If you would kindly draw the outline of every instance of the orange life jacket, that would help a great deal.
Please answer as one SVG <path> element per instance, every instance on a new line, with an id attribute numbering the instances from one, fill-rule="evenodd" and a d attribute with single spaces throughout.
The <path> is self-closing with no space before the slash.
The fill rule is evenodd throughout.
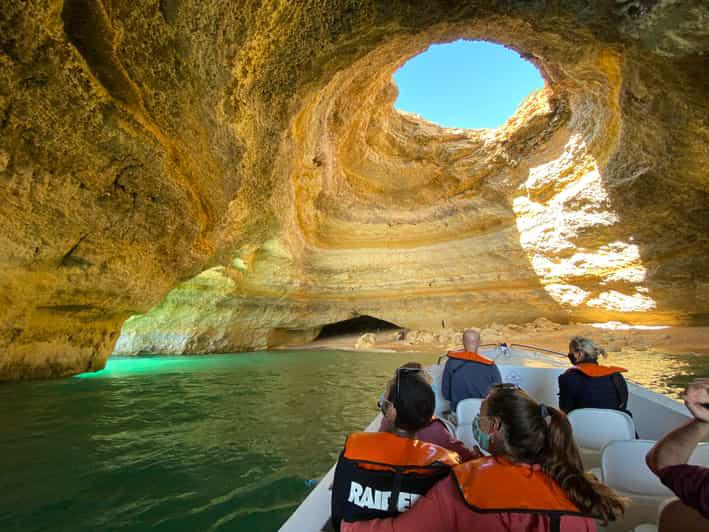
<path id="1" fill-rule="evenodd" d="M 626 368 L 611 366 L 605 366 L 594 363 L 590 363 L 580 363 L 575 365 L 571 370 L 577 370 L 592 378 L 609 376 L 615 373 L 627 372 Z"/>
<path id="2" fill-rule="evenodd" d="M 354 433 L 349 436 L 336 465 L 331 500 L 331 514 L 334 527 L 338 530 L 342 520 L 355 521 L 394 516 L 409 508 L 437 482 L 449 474 L 452 467 L 460 463 L 460 455 L 437 445 L 384 432 Z"/>
<path id="3" fill-rule="evenodd" d="M 474 352 L 458 351 L 451 351 L 446 354 L 450 358 L 480 363 L 486 365 L 493 365 L 493 361 L 479 354 Z"/>
<path id="4" fill-rule="evenodd" d="M 438 464 L 451 467 L 460 463 L 459 454 L 434 444 L 385 432 L 360 432 L 350 434 L 346 442 L 343 454 L 345 459 L 356 462 L 364 469 L 393 471 L 398 469 L 405 473 L 414 472 L 426 474 L 431 466 Z"/>
<path id="5" fill-rule="evenodd" d="M 582 515 L 578 508 L 546 473 L 513 463 L 503 458 L 486 457 L 470 461 L 454 468 L 454 479 L 462 496 L 469 507 L 477 512 L 517 512 L 546 514 L 557 519 L 559 515 Z"/>

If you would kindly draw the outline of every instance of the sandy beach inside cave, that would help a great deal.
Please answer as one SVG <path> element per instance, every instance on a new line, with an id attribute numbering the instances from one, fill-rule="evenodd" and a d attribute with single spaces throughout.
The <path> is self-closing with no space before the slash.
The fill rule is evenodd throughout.
<path id="1" fill-rule="evenodd" d="M 670 326 L 654 328 L 635 327 L 617 323 L 603 324 L 558 324 L 542 318 L 531 323 L 520 325 L 493 326 L 481 329 L 482 343 L 497 343 L 502 342 L 528 344 L 555 350 L 563 353 L 567 352 L 569 339 L 577 335 L 593 339 L 610 354 L 632 351 L 641 351 L 684 354 L 709 354 L 709 327 L 680 327 Z M 429 331 L 398 329 L 383 330 L 340 335 L 317 339 L 309 343 L 295 346 L 289 346 L 285 349 L 327 349 L 405 352 L 442 352 L 459 347 L 462 330 L 448 329 Z"/>

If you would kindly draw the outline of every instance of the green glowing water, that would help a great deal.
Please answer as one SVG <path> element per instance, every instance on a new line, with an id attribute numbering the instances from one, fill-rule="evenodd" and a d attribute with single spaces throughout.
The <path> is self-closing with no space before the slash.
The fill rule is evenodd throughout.
<path id="1" fill-rule="evenodd" d="M 0 531 L 61 531 L 84 532 L 99 530 L 140 531 L 275 531 L 309 492 L 307 481 L 322 476 L 336 459 L 348 432 L 366 427 L 376 413 L 375 402 L 395 367 L 412 359 L 430 365 L 438 356 L 422 355 L 305 351 L 192 357 L 147 357 L 110 360 L 105 371 L 57 381 L 13 383 L 0 386 L 0 494 Z M 690 375 L 707 375 L 709 357 L 652 356 L 652 365 L 647 363 L 648 353 L 611 361 L 636 367 L 645 384 L 665 393 L 676 394 Z M 650 369 L 664 365 L 663 373 Z"/>

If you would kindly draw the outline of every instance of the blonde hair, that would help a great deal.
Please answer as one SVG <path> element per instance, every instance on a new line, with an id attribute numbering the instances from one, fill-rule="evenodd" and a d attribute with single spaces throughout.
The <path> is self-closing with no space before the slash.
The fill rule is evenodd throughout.
<path id="1" fill-rule="evenodd" d="M 607 356 L 606 351 L 602 348 L 597 346 L 592 340 L 579 336 L 574 336 L 570 342 L 570 350 L 574 352 L 580 351 L 584 354 L 583 361 L 596 361 L 599 356 Z"/>

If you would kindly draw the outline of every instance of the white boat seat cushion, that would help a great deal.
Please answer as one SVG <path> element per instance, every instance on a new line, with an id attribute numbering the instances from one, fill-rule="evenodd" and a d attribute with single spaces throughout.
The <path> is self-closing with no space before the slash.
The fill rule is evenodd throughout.
<path id="1" fill-rule="evenodd" d="M 588 408 L 574 410 L 567 416 L 572 427 L 575 441 L 582 448 L 600 451 L 608 443 L 615 440 L 633 440 L 635 436 L 635 427 L 632 419 L 628 414 L 616 410 Z"/>
<path id="2" fill-rule="evenodd" d="M 605 446 L 601 453 L 601 469 L 603 482 L 614 489 L 626 494 L 653 497 L 667 497 L 674 496 L 672 492 L 660 482 L 658 478 L 648 467 L 645 460 L 646 455 L 655 442 L 647 440 L 628 440 L 626 441 L 612 441 Z"/>
<path id="3" fill-rule="evenodd" d="M 470 398 L 458 402 L 456 410 L 456 420 L 458 425 L 472 425 L 474 418 L 479 414 L 483 400 L 479 398 Z"/>
<path id="4" fill-rule="evenodd" d="M 709 443 L 700 443 L 697 447 L 693 452 L 689 459 L 688 463 L 692 465 L 698 465 L 706 467 L 709 467 Z"/>
<path id="5" fill-rule="evenodd" d="M 473 435 L 472 424 L 475 416 L 479 414 L 483 399 L 473 398 L 459 401 L 456 410 L 456 437 L 470 448 L 478 444 Z"/>
<path id="6" fill-rule="evenodd" d="M 459 426 L 456 430 L 455 437 L 463 443 L 467 448 L 472 448 L 478 444 L 473 435 L 471 425 L 467 425 L 465 426 Z"/>
<path id="7" fill-rule="evenodd" d="M 426 369 L 433 379 L 433 385 L 435 397 L 435 404 L 434 415 L 437 417 L 442 418 L 444 413 L 450 411 L 450 402 L 443 397 L 442 392 L 442 383 L 443 365 L 435 365 Z"/>

